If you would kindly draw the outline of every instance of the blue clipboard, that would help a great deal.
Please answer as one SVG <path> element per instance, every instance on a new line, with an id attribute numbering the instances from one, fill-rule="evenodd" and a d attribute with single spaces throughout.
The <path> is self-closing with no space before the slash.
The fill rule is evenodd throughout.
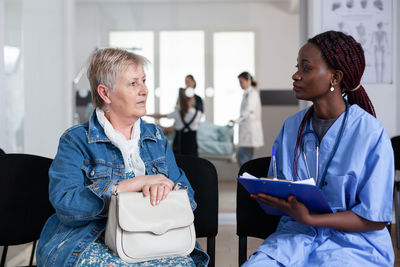
<path id="1" fill-rule="evenodd" d="M 279 198 L 286 199 L 291 195 L 295 196 L 299 201 L 306 205 L 310 212 L 315 214 L 328 213 L 333 213 L 328 203 L 320 189 L 316 186 L 307 184 L 300 184 L 289 181 L 270 180 L 254 178 L 245 178 L 239 177 L 238 180 L 246 189 L 251 194 L 265 193 Z M 266 213 L 274 215 L 286 215 L 285 213 L 277 209 L 268 206 L 260 201 L 256 201 Z"/>

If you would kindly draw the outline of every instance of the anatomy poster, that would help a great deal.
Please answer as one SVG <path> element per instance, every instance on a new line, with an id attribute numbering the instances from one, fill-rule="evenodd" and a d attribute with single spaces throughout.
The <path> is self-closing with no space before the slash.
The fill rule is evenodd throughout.
<path id="1" fill-rule="evenodd" d="M 322 31 L 332 30 L 341 31 L 354 37 L 363 46 L 366 60 L 366 66 L 362 82 L 367 83 L 392 83 L 392 66 L 393 54 L 392 27 L 393 13 L 392 0 L 324 0 L 322 3 Z"/>

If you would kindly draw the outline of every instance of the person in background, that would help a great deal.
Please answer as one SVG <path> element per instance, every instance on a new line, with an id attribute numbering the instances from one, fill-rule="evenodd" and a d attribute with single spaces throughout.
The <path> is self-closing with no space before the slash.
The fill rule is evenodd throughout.
<path id="1" fill-rule="evenodd" d="M 196 82 L 193 76 L 193 75 L 190 74 L 185 77 L 185 81 L 186 89 L 192 88 L 194 92 L 194 90 L 196 87 Z M 202 98 L 193 92 L 195 100 L 195 108 L 201 112 L 204 113 L 204 104 Z"/>
<path id="2" fill-rule="evenodd" d="M 299 51 L 297 61 L 297 70 L 292 76 L 294 93 L 298 99 L 311 101 L 313 105 L 297 113 L 286 120 L 274 143 L 276 154 L 277 177 L 289 180 L 300 180 L 311 179 L 321 190 L 334 213 L 311 214 L 305 205 L 292 196 L 287 199 L 281 199 L 260 193 L 251 197 L 281 211 L 288 215 L 282 217 L 275 233 L 269 236 L 242 267 L 273 266 L 394 266 L 394 254 L 390 235 L 386 226 L 392 221 L 392 213 L 394 170 L 393 152 L 390 139 L 383 126 L 375 117 L 374 107 L 360 82 L 365 68 L 364 52 L 361 46 L 352 36 L 336 31 L 329 31 L 317 35 L 309 40 Z M 274 173 L 270 164 L 269 177 Z"/>
<path id="3" fill-rule="evenodd" d="M 88 71 L 88 78 L 90 82 L 93 104 L 95 109 L 88 122 L 71 127 L 61 136 L 57 153 L 49 171 L 49 198 L 56 212 L 47 221 L 42 231 L 37 248 L 37 266 L 194 266 L 198 264 L 206 267 L 208 260 L 207 254 L 197 247 L 190 256 L 168 258 L 132 264 L 124 262 L 105 245 L 104 236 L 112 190 L 122 192 L 142 192 L 145 196 L 149 195 L 151 204 L 157 205 L 164 200 L 177 183 L 186 186 L 192 208 L 195 209 L 194 193 L 183 171 L 177 167 L 173 153 L 160 129 L 153 124 L 144 123 L 141 118 L 146 114 L 146 105 L 148 90 L 145 83 L 146 77 L 144 70 L 147 60 L 143 57 L 121 49 L 108 48 L 98 50 L 91 55 Z"/>
<path id="4" fill-rule="evenodd" d="M 240 117 L 236 120 L 231 120 L 230 123 L 239 123 L 239 141 L 237 155 L 237 160 L 239 167 L 249 160 L 253 159 L 254 149 L 255 148 L 263 146 L 264 142 L 263 131 L 261 119 L 261 103 L 259 91 L 256 89 L 257 83 L 248 72 L 244 72 L 238 75 L 240 86 L 244 91 L 240 108 Z"/>
<path id="5" fill-rule="evenodd" d="M 177 109 L 173 112 L 168 114 L 157 114 L 147 115 L 157 119 L 166 118 L 174 119 L 174 125 L 163 129 L 165 134 L 175 131 L 175 135 L 173 143 L 173 153 L 185 155 L 198 156 L 197 135 L 197 130 L 200 125 L 203 112 L 198 108 L 192 87 L 179 89 Z"/>

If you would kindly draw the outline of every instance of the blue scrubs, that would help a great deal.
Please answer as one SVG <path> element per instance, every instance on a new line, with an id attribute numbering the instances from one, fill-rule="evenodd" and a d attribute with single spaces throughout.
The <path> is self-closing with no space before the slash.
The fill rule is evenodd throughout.
<path id="1" fill-rule="evenodd" d="M 344 131 L 336 152 L 327 170 L 325 181 L 320 186 L 329 204 L 334 212 L 351 210 L 361 217 L 371 221 L 384 222 L 391 222 L 392 212 L 394 169 L 393 153 L 390 139 L 381 124 L 372 116 L 356 105 L 352 105 L 348 111 L 348 117 L 344 127 Z M 275 233 L 268 237 L 258 249 L 243 266 L 381 266 L 394 266 L 394 255 L 391 239 L 387 228 L 380 230 L 365 232 L 344 232 L 328 228 L 305 226 L 286 216 L 283 216 Z M 293 180 L 292 174 L 294 153 L 297 136 L 298 128 L 306 110 L 302 110 L 286 120 L 274 144 L 276 151 L 278 177 Z M 330 128 L 322 140 L 319 147 L 319 177 L 324 172 L 334 146 L 344 118 L 344 112 Z M 316 151 L 315 146 L 307 146 L 307 152 L 306 156 L 311 176 L 316 177 Z M 302 153 L 298 160 L 298 179 L 309 179 Z M 310 133 L 303 138 L 314 138 Z M 271 165 L 268 175 L 272 175 Z"/>

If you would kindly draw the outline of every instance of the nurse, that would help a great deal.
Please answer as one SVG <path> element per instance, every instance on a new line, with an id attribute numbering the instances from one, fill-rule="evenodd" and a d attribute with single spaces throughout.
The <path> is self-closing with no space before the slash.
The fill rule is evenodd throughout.
<path id="1" fill-rule="evenodd" d="M 329 31 L 311 38 L 299 51 L 297 61 L 297 70 L 292 76 L 295 95 L 299 99 L 311 101 L 313 105 L 287 119 L 275 141 L 278 177 L 290 180 L 302 180 L 312 177 L 321 189 L 334 213 L 324 214 L 310 214 L 307 208 L 292 196 L 287 199 L 281 199 L 263 194 L 252 195 L 252 197 L 285 212 L 289 216 L 283 216 L 275 233 L 269 236 L 243 266 L 394 266 L 394 255 L 391 239 L 386 226 L 392 219 L 392 197 L 394 173 L 393 153 L 390 140 L 383 126 L 375 117 L 375 112 L 372 104 L 360 82 L 365 66 L 364 53 L 362 47 L 352 37 L 341 32 Z M 272 176 L 271 166 L 268 174 Z"/>
<path id="2" fill-rule="evenodd" d="M 260 93 L 257 87 L 257 83 L 250 74 L 249 72 L 242 72 L 238 77 L 241 89 L 244 90 L 240 108 L 240 117 L 235 120 L 230 120 L 230 123 L 239 123 L 239 140 L 238 149 L 236 157 L 239 168 L 245 163 L 253 159 L 254 153 L 254 149 L 263 146 L 264 142 L 261 114 L 262 114 L 261 107 Z"/>

